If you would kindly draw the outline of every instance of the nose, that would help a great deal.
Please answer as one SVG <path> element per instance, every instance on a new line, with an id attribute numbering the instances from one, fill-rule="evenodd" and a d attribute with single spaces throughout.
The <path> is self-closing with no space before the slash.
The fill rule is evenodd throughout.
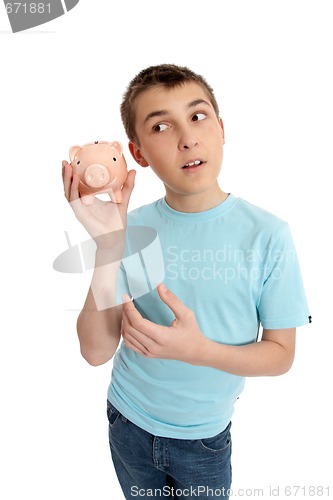
<path id="1" fill-rule="evenodd" d="M 198 143 L 198 139 L 193 130 L 192 131 L 190 127 L 188 128 L 184 128 L 182 131 L 180 136 L 178 148 L 181 150 L 186 150 L 191 149 L 197 145 Z"/>
<path id="2" fill-rule="evenodd" d="M 110 178 L 108 170 L 104 165 L 97 163 L 88 166 L 84 172 L 84 180 L 87 185 L 94 188 L 100 188 L 104 186 L 108 183 Z"/>

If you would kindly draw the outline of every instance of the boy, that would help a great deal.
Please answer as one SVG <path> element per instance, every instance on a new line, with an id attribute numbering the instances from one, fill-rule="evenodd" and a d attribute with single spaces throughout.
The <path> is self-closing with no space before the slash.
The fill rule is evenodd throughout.
<path id="1" fill-rule="evenodd" d="M 273 215 L 223 191 L 217 181 L 223 160 L 224 127 L 212 89 L 203 78 L 187 68 L 170 65 L 159 65 L 142 70 L 130 83 L 121 106 L 122 119 L 129 139 L 129 150 L 141 168 L 149 166 L 164 183 L 166 197 L 133 211 L 127 216 L 127 206 L 134 184 L 134 172 L 130 171 L 123 189 L 123 202 L 118 205 L 95 199 L 93 206 L 83 206 L 78 194 L 78 181 L 65 161 L 64 168 L 65 193 L 78 217 L 97 242 L 96 265 L 87 299 L 78 319 L 78 333 L 82 354 L 91 365 L 100 365 L 113 357 L 122 335 L 123 341 L 114 358 L 112 376 L 108 392 L 108 408 L 110 448 L 117 475 L 126 498 L 167 496 L 177 498 L 192 496 L 228 498 L 231 481 L 231 444 L 230 429 L 234 403 L 243 389 L 245 377 L 275 375 L 286 373 L 293 363 L 296 327 L 309 322 L 309 315 L 296 255 L 287 224 Z M 164 270 L 163 283 L 143 294 L 133 293 L 142 278 L 138 268 L 119 263 L 125 244 L 122 226 L 154 228 L 160 241 Z M 264 329 L 259 342 L 258 334 L 260 323 Z"/>

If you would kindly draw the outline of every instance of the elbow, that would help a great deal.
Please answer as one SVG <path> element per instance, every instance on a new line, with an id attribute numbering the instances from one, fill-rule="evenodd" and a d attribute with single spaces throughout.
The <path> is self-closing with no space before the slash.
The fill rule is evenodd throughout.
<path id="1" fill-rule="evenodd" d="M 114 353 L 107 355 L 105 353 L 87 352 L 85 352 L 82 348 L 81 350 L 81 354 L 85 361 L 91 366 L 95 367 L 100 366 L 106 363 L 111 359 L 112 359 Z"/>
<path id="2" fill-rule="evenodd" d="M 292 367 L 294 359 L 294 358 L 293 354 L 292 356 L 286 356 L 280 361 L 270 375 L 274 376 L 278 376 L 283 375 L 289 372 Z"/>
<path id="3" fill-rule="evenodd" d="M 269 375 L 273 376 L 280 376 L 285 374 L 288 373 L 291 367 L 286 366 L 283 366 L 279 367 Z"/>
<path id="4" fill-rule="evenodd" d="M 274 330 L 265 330 L 264 328 L 262 339 L 266 344 L 266 351 L 268 363 L 266 364 L 268 371 L 268 375 L 276 376 L 286 374 L 291 368 L 293 364 L 295 353 L 295 340 L 296 328 L 288 328 L 290 329 Z"/>
<path id="5" fill-rule="evenodd" d="M 293 360 L 290 361 L 290 362 L 285 365 L 281 371 L 281 375 L 288 373 L 291 369 L 293 365 Z"/>

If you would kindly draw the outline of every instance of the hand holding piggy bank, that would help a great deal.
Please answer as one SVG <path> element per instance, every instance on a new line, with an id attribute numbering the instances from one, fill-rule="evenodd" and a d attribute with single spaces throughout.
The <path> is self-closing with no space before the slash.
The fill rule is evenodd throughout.
<path id="1" fill-rule="evenodd" d="M 73 146 L 70 148 L 69 155 L 73 173 L 79 175 L 80 179 L 79 186 L 79 191 L 84 204 L 88 205 L 93 203 L 95 194 L 109 193 L 112 203 L 122 203 L 122 195 L 121 188 L 125 181 L 127 176 L 127 165 L 123 153 L 122 147 L 120 143 L 115 141 L 111 142 L 101 141 L 97 141 L 80 146 Z"/>

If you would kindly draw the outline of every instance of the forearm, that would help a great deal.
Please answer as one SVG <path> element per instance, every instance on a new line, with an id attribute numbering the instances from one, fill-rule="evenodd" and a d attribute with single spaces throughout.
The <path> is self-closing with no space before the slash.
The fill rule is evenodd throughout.
<path id="1" fill-rule="evenodd" d="M 88 363 L 96 366 L 104 363 L 111 359 L 115 352 L 119 343 L 122 312 L 122 305 L 116 305 L 116 287 L 117 275 L 119 268 L 119 262 L 106 263 L 109 256 L 108 251 L 97 251 L 95 267 L 90 288 L 83 308 L 78 318 L 77 325 L 77 329 L 80 345 L 81 353 Z"/>
<path id="2" fill-rule="evenodd" d="M 199 356 L 198 365 L 207 366 L 215 368 L 235 375 L 248 377 L 255 376 L 269 376 L 280 375 L 287 372 L 292 365 L 294 356 L 294 351 L 293 347 L 289 348 L 275 341 L 264 339 L 258 342 L 252 344 L 237 346 L 220 344 L 206 338 Z M 292 328 L 289 333 L 292 335 Z M 288 334 L 287 329 L 284 333 Z"/>
<path id="3" fill-rule="evenodd" d="M 210 367 L 240 376 L 257 376 L 280 375 L 289 370 L 293 363 L 295 347 L 296 328 L 272 329 L 263 329 L 261 342 L 237 346 L 218 343 L 207 338 L 200 329 L 193 311 L 180 301 L 176 296 L 162 284 L 158 286 L 158 295 L 174 314 L 175 318 L 170 327 L 162 326 L 143 318 L 130 300 L 123 302 L 123 320 L 122 333 L 126 347 L 148 358 L 173 359 L 194 365 Z"/>

